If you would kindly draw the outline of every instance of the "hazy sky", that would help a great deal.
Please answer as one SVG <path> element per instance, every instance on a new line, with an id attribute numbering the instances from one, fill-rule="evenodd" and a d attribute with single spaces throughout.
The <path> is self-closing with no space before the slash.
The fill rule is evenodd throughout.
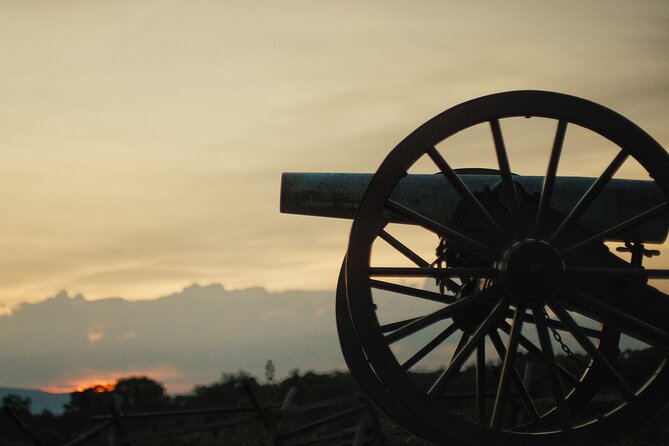
<path id="1" fill-rule="evenodd" d="M 131 299 L 152 298 L 179 290 L 193 282 L 219 282 L 230 288 L 261 286 L 271 289 L 333 289 L 347 238 L 349 223 L 278 214 L 279 182 L 281 171 L 373 171 L 395 144 L 426 119 L 463 100 L 498 91 L 529 88 L 562 91 L 600 102 L 631 118 L 666 147 L 669 143 L 669 5 L 666 1 L 507 1 L 503 2 L 315 1 L 250 2 L 204 1 L 1 1 L 0 11 L 0 305 L 39 300 L 64 289 L 90 297 L 120 296 Z"/>

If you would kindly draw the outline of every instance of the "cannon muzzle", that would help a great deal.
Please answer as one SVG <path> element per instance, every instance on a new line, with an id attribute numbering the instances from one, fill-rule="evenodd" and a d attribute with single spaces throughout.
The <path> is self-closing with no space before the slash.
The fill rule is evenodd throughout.
<path id="1" fill-rule="evenodd" d="M 353 219 L 359 203 L 373 175 L 368 173 L 282 173 L 280 208 L 282 213 L 349 219 Z M 617 224 L 628 220 L 664 202 L 663 194 L 654 181 L 612 179 L 581 218 L 578 224 L 588 233 L 597 234 Z M 461 198 L 442 175 L 410 174 L 401 180 L 390 198 L 399 203 L 440 223 L 448 225 L 453 218 Z M 557 177 L 551 202 L 551 208 L 565 215 L 573 208 L 596 179 L 586 177 Z M 666 239 L 669 226 L 669 215 L 665 213 L 627 232 L 606 239 L 610 241 L 623 241 L 630 240 L 648 243 L 661 243 Z M 460 174 L 462 180 L 473 193 L 494 189 L 501 181 L 498 175 Z M 515 181 L 529 195 L 540 194 L 544 178 L 540 176 L 519 176 L 514 176 Z M 389 222 L 400 223 L 411 223 L 389 212 L 387 217 Z"/>

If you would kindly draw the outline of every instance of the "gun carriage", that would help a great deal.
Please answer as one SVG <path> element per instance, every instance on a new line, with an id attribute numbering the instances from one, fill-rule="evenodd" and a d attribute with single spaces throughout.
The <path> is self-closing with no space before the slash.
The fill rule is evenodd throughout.
<path id="1" fill-rule="evenodd" d="M 438 444 L 594 444 L 616 438 L 655 413 L 669 398 L 669 322 L 668 269 L 643 267 L 643 259 L 660 253 L 645 246 L 664 243 L 669 226 L 669 155 L 654 139 L 626 118 L 598 104 L 572 96 L 544 91 L 515 91 L 486 96 L 457 105 L 426 122 L 396 146 L 373 174 L 283 173 L 280 211 L 287 213 L 353 219 L 348 247 L 339 277 L 336 300 L 338 332 L 343 353 L 350 370 L 370 399 L 393 420 L 412 432 Z M 503 129 L 521 127 L 534 119 L 551 130 L 546 139 L 546 158 L 538 172 L 536 166 L 522 166 L 529 154 L 514 160 L 514 171 L 534 175 L 514 175 Z M 557 175 L 569 141 L 568 132 L 586 133 L 606 147 L 604 164 L 593 161 L 594 176 Z M 461 159 L 458 147 L 448 143 L 466 132 L 479 136 L 481 127 L 490 135 L 476 147 L 488 147 L 496 169 L 455 169 L 448 158 Z M 631 350 L 644 365 L 624 363 Z"/>

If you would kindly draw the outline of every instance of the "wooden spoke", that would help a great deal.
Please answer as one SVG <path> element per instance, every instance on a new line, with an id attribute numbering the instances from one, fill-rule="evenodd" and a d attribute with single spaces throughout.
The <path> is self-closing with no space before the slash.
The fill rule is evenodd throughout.
<path id="1" fill-rule="evenodd" d="M 538 347 L 531 341 L 522 334 L 519 341 L 521 346 L 522 346 L 531 354 L 541 360 L 543 358 L 543 354 L 540 348 Z M 573 386 L 580 384 L 580 380 L 569 371 L 561 365 L 557 363 L 558 371 L 561 376 Z M 505 321 L 501 324 L 500 329 L 509 335 L 511 331 L 511 326 Z"/>
<path id="2" fill-rule="evenodd" d="M 502 412 L 507 400 L 509 387 L 509 379 L 514 376 L 519 389 L 521 396 L 528 394 L 521 377 L 518 374 L 515 368 L 515 360 L 517 353 L 518 345 L 523 323 L 521 315 L 525 310 L 522 308 L 517 308 L 515 313 L 509 338 L 503 361 L 501 374 L 494 404 L 490 423 L 490 427 L 497 429 L 501 426 Z M 528 411 L 531 417 L 539 419 L 530 397 L 529 399 L 530 410 Z M 528 402 L 527 398 L 522 398 L 524 403 Z"/>
<path id="3" fill-rule="evenodd" d="M 385 333 L 392 332 L 405 326 L 412 322 L 414 322 L 422 317 L 415 317 L 391 323 L 385 324 L 380 326 L 381 332 L 385 334 Z"/>
<path id="4" fill-rule="evenodd" d="M 584 350 L 590 355 L 595 363 L 602 368 L 606 376 L 610 378 L 613 383 L 617 387 L 621 394 L 627 401 L 631 401 L 635 396 L 635 394 L 612 365 L 583 332 L 578 325 L 567 311 L 556 303 L 551 303 L 550 307 L 553 311 L 569 328 L 571 333 Z"/>
<path id="5" fill-rule="evenodd" d="M 622 149 L 596 181 L 592 185 L 579 201 L 550 238 L 551 242 L 555 241 L 558 237 L 567 231 L 577 221 L 590 205 L 597 197 L 615 173 L 625 161 L 630 154 Z"/>
<path id="6" fill-rule="evenodd" d="M 573 424 L 560 379 L 558 373 L 557 363 L 553 351 L 551 340 L 548 331 L 543 305 L 540 305 L 532 309 L 536 322 L 536 327 L 543 355 L 543 359 L 548 372 L 552 390 L 563 431 L 569 431 L 573 429 Z"/>
<path id="7" fill-rule="evenodd" d="M 669 279 L 669 269 L 656 269 L 634 268 L 567 268 L 565 272 L 568 276 L 579 277 L 585 276 L 592 277 L 615 277 L 644 276 L 651 279 Z"/>
<path id="8" fill-rule="evenodd" d="M 498 119 L 494 119 L 490 121 L 490 125 L 493 137 L 502 183 L 508 198 L 510 208 L 516 228 L 520 226 L 521 216 L 520 201 L 518 195 L 509 162 L 508 157 L 503 138 L 500 124 Z"/>
<path id="9" fill-rule="evenodd" d="M 567 327 L 560 321 L 553 319 L 547 319 L 543 318 L 544 322 L 548 327 L 561 331 L 568 331 Z M 581 326 L 580 327 L 588 337 L 599 339 L 602 337 L 602 331 L 597 329 Z M 524 314 L 523 317 L 524 322 L 529 323 L 535 324 L 536 320 L 535 316 L 530 314 Z"/>
<path id="10" fill-rule="evenodd" d="M 669 333 L 661 329 L 641 320 L 634 316 L 632 312 L 616 308 L 601 300 L 593 297 L 574 288 L 569 288 L 564 291 L 564 296 L 570 303 L 587 309 L 599 316 L 602 322 L 609 321 L 613 322 L 619 325 L 621 330 L 630 333 L 640 335 L 642 339 L 658 347 L 666 350 L 669 345 Z M 581 327 L 578 327 L 581 332 Z"/>
<path id="11" fill-rule="evenodd" d="M 471 332 L 468 330 L 463 330 L 457 345 L 456 346 L 449 362 L 449 366 L 453 361 L 453 360 L 458 353 L 462 350 L 471 336 Z"/>
<path id="12" fill-rule="evenodd" d="M 547 170 L 542 187 L 539 205 L 535 222 L 535 234 L 540 235 L 539 233 L 545 214 L 549 207 L 554 189 L 555 181 L 565 135 L 567 124 L 566 120 L 559 120 Z"/>
<path id="13" fill-rule="evenodd" d="M 370 287 L 377 289 L 396 293 L 418 298 L 437 302 L 449 304 L 455 302 L 455 297 L 430 291 L 406 286 L 378 280 L 370 279 Z"/>
<path id="14" fill-rule="evenodd" d="M 427 150 L 428 155 L 439 169 L 444 176 L 454 189 L 458 192 L 465 202 L 481 215 L 484 223 L 496 238 L 497 242 L 501 245 L 508 242 L 509 238 L 499 226 L 480 202 L 467 187 L 454 170 L 448 164 L 434 146 Z"/>
<path id="15" fill-rule="evenodd" d="M 408 370 L 416 364 L 441 344 L 456 331 L 458 330 L 458 326 L 454 323 L 447 328 L 438 335 L 406 361 L 401 365 L 402 369 Z"/>
<path id="16" fill-rule="evenodd" d="M 402 277 L 432 277 L 436 278 L 455 277 L 465 277 L 488 278 L 495 277 L 496 273 L 492 268 L 440 268 L 396 267 L 371 267 L 369 270 L 369 276 Z"/>
<path id="17" fill-rule="evenodd" d="M 419 267 L 426 268 L 433 265 L 425 260 L 416 253 L 386 231 L 383 229 L 379 231 L 379 237 L 406 257 Z M 445 278 L 444 281 L 446 286 L 449 291 L 456 292 L 460 289 L 460 285 L 450 278 Z"/>
<path id="18" fill-rule="evenodd" d="M 514 383 L 518 389 L 521 400 L 526 411 L 532 420 L 538 420 L 539 416 L 523 380 L 515 367 L 512 370 L 511 378 L 513 379 Z M 503 361 L 506 355 L 507 350 L 499 334 L 496 331 L 490 334 L 490 338 L 497 353 L 501 361 Z"/>
<path id="19" fill-rule="evenodd" d="M 582 251 L 592 245 L 601 243 L 608 238 L 612 236 L 621 234 L 647 222 L 669 211 L 669 202 L 665 202 L 654 207 L 609 229 L 604 231 L 562 251 L 562 256 L 572 255 Z"/>
<path id="20" fill-rule="evenodd" d="M 486 398 L 485 391 L 486 387 L 485 382 L 486 365 L 485 350 L 485 337 L 478 345 L 476 349 L 476 399 L 479 424 L 486 425 Z"/>
<path id="21" fill-rule="evenodd" d="M 378 235 L 391 246 L 410 260 L 415 264 L 420 267 L 429 267 L 430 263 L 426 261 L 413 251 L 397 239 L 384 230 L 381 230 Z"/>
<path id="22" fill-rule="evenodd" d="M 479 343 L 491 330 L 496 328 L 504 314 L 508 304 L 505 300 L 500 300 L 487 316 L 460 351 L 455 355 L 449 365 L 437 379 L 429 390 L 427 394 L 441 396 L 445 387 L 451 378 L 457 373 Z"/>
<path id="23" fill-rule="evenodd" d="M 386 204 L 386 208 L 404 217 L 422 227 L 444 238 L 454 244 L 474 255 L 486 261 L 491 261 L 495 255 L 491 249 L 472 239 L 433 220 L 418 213 L 392 200 L 387 200 Z"/>
<path id="24" fill-rule="evenodd" d="M 485 290 L 477 292 L 458 300 L 452 304 L 427 315 L 421 317 L 407 324 L 384 337 L 389 345 L 427 327 L 439 321 L 452 317 L 454 312 L 463 309 L 488 297 L 494 288 L 491 287 Z"/>

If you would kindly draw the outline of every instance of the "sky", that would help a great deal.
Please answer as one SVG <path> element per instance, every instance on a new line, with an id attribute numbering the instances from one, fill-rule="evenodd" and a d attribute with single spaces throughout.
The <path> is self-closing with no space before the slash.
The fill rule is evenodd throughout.
<path id="1" fill-rule="evenodd" d="M 279 178 L 283 171 L 373 172 L 391 148 L 424 121 L 452 105 L 485 94 L 514 89 L 545 89 L 581 96 L 610 107 L 634 121 L 665 147 L 669 144 L 669 3 L 660 0 L 455 2 L 435 1 L 242 2 L 194 0 L 84 1 L 65 0 L 54 2 L 0 0 L 0 289 L 0 313 L 8 314 L 24 302 L 37 303 L 64 290 L 91 300 L 112 297 L 143 301 L 179 292 L 191 284 L 222 284 L 227 290 L 261 287 L 270 291 L 334 289 L 349 230 L 350 222 L 279 214 Z"/>

